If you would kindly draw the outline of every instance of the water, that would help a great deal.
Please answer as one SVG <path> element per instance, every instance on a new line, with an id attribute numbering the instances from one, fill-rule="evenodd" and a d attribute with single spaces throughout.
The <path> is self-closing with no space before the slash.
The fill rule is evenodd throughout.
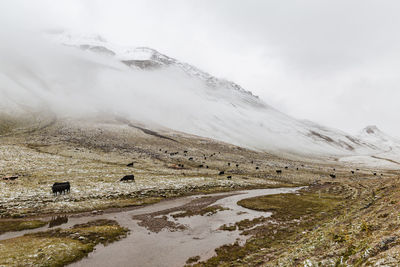
<path id="1" fill-rule="evenodd" d="M 151 266 L 183 266 L 187 259 L 194 256 L 200 256 L 202 261 L 215 255 L 214 250 L 223 245 L 238 242 L 243 244 L 248 236 L 241 236 L 239 230 L 233 231 L 218 230 L 224 224 L 229 225 L 245 219 L 251 220 L 258 217 L 267 217 L 272 215 L 268 212 L 263 212 L 246 209 L 236 204 L 240 199 L 264 195 L 295 192 L 300 188 L 279 188 L 277 189 L 265 189 L 249 190 L 232 193 L 219 193 L 206 196 L 214 196 L 227 195 L 227 197 L 217 200 L 213 205 L 219 205 L 228 209 L 216 213 L 210 216 L 194 216 L 175 219 L 168 215 L 168 219 L 177 223 L 185 225 L 187 229 L 173 231 L 165 229 L 157 233 L 151 232 L 144 227 L 138 225 L 138 221 L 133 220 L 131 216 L 151 213 L 181 206 L 187 204 L 192 200 L 204 196 L 191 196 L 162 202 L 133 210 L 92 216 L 76 217 L 69 217 L 68 222 L 59 226 L 65 228 L 94 219 L 109 219 L 116 220 L 121 225 L 130 229 L 128 237 L 105 247 L 101 245 L 97 246 L 96 250 L 80 261 L 69 266 L 138 266 L 142 267 Z M 47 228 L 8 233 L 0 236 L 0 240 L 17 236 L 27 233 L 40 231 Z"/>

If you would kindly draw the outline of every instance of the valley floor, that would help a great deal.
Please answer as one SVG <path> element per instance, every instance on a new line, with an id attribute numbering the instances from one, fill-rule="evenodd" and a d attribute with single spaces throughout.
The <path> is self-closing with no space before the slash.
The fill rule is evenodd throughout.
<path id="1" fill-rule="evenodd" d="M 240 231 L 247 239 L 245 244 L 226 245 L 216 250 L 216 254 L 208 259 L 192 258 L 186 263 L 210 266 L 256 265 L 279 266 L 322 266 L 359 265 L 398 266 L 400 258 L 399 176 L 400 172 L 386 169 L 380 170 L 353 166 L 338 162 L 318 163 L 309 159 L 295 161 L 264 153 L 252 151 L 212 140 L 164 130 L 151 131 L 138 124 L 127 123 L 113 118 L 82 120 L 61 120 L 50 117 L 15 119 L 5 117 L 0 120 L 0 237 L 2 233 L 38 228 L 48 224 L 51 217 L 94 215 L 130 210 L 140 206 L 189 195 L 241 190 L 245 189 L 308 186 L 299 193 L 254 198 L 240 201 L 240 205 L 249 209 L 272 212 L 272 217 L 259 217 L 225 225 L 219 231 Z M 76 258 L 52 259 L 60 265 L 79 260 L 100 243 L 114 242 L 124 237 L 128 230 L 114 222 L 107 221 L 76 227 L 80 229 L 77 235 L 68 230 L 31 236 L 17 237 L 34 244 L 39 237 L 54 245 L 65 244 L 76 252 Z M 54 196 L 51 191 L 52 183 L 66 181 L 71 182 L 71 193 Z M 10 238 L 0 242 L 0 249 L 13 254 L 15 242 L 23 242 Z M 203 214 L 223 212 L 223 208 L 213 206 L 212 201 Z M 135 182 L 119 182 L 122 176 L 135 174 Z M 41 248 L 40 257 L 51 257 L 54 252 Z M 0 264 L 9 265 L 9 259 L 0 258 Z M 336 178 L 331 178 L 329 174 L 335 174 Z M 18 177 L 12 180 L 5 177 Z M 39 254 L 32 250 L 33 256 Z"/>

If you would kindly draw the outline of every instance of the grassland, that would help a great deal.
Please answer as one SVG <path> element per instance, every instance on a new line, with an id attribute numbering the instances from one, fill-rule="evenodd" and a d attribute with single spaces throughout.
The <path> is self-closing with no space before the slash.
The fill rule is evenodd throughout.
<path id="1" fill-rule="evenodd" d="M 128 230 L 119 226 L 116 222 L 108 220 L 92 221 L 86 224 L 76 225 L 70 229 L 57 229 L 44 232 L 40 232 L 33 234 L 29 234 L 19 237 L 0 241 L 0 266 L 63 266 L 67 264 L 78 260 L 82 258 L 92 251 L 98 243 L 107 244 L 118 240 L 126 236 Z"/>
<path id="2" fill-rule="evenodd" d="M 245 245 L 233 244 L 218 248 L 216 256 L 197 265 L 202 266 L 258 266 L 320 266 L 373 265 L 398 266 L 400 262 L 400 203 L 399 172 L 395 170 L 378 170 L 357 166 L 360 170 L 350 173 L 357 167 L 331 161 L 289 159 L 246 149 L 208 139 L 159 129 L 159 133 L 177 141 L 157 137 L 107 117 L 86 120 L 45 118 L 39 119 L 28 118 L 16 120 L 11 117 L 4 118 L 0 121 L 0 233 L 36 228 L 46 223 L 35 218 L 54 214 L 77 213 L 96 210 L 119 209 L 155 203 L 165 199 L 200 193 L 226 192 L 242 189 L 308 185 L 309 189 L 298 194 L 269 196 L 243 200 L 239 204 L 246 208 L 273 212 L 271 217 L 239 222 L 234 225 L 226 225 L 220 228 L 229 231 L 239 229 L 250 236 Z M 79 259 L 105 240 L 114 241 L 123 235 L 124 229 L 114 225 L 86 225 L 70 230 L 49 231 L 39 235 L 28 235 L 0 242 L 0 264 L 6 265 L 13 261 L 23 265 L 31 262 L 37 265 L 57 266 Z M 72 186 L 70 194 L 53 196 L 51 192 L 51 184 L 69 180 Z M 189 212 L 181 216 L 212 214 L 221 210 L 216 205 Z M 135 174 L 135 183 L 123 183 L 118 180 L 126 174 Z M 1 179 L 8 175 L 19 176 L 13 181 Z M 76 230 L 84 239 L 73 238 Z M 337 178 L 333 179 L 328 176 L 334 172 Z M 199 258 L 193 258 L 189 263 L 194 263 Z M 282 174 L 275 173 L 277 169 L 282 170 Z M 378 171 L 379 177 L 372 175 Z"/>

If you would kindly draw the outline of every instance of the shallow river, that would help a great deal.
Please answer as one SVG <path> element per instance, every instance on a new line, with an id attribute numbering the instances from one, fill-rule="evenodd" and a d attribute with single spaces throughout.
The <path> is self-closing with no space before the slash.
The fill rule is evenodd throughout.
<path id="1" fill-rule="evenodd" d="M 126 238 L 106 246 L 98 245 L 94 251 L 81 261 L 72 264 L 69 266 L 142 266 L 183 266 L 188 258 L 199 255 L 202 261 L 215 255 L 214 250 L 220 246 L 238 241 L 242 244 L 248 237 L 240 235 L 240 230 L 230 231 L 217 230 L 224 224 L 229 225 L 245 219 L 253 219 L 261 216 L 266 217 L 270 216 L 270 212 L 262 212 L 246 209 L 236 204 L 240 199 L 264 195 L 294 192 L 300 188 L 279 188 L 277 189 L 263 189 L 240 191 L 232 193 L 219 193 L 206 196 L 214 196 L 227 195 L 227 197 L 218 200 L 210 205 L 219 205 L 227 209 L 208 216 L 199 215 L 174 219 L 170 216 L 167 217 L 173 222 L 185 225 L 186 229 L 172 231 L 165 229 L 157 233 L 151 232 L 144 227 L 138 225 L 138 221 L 133 220 L 131 216 L 146 214 L 182 206 L 204 195 L 193 196 L 163 201 L 159 203 L 128 211 L 109 213 L 94 216 L 74 217 L 68 218 L 68 222 L 58 226 L 64 228 L 95 219 L 109 219 L 116 220 L 120 225 L 130 229 L 130 234 Z M 14 237 L 33 232 L 43 231 L 47 227 L 19 232 L 13 232 L 0 235 L 0 240 Z"/>

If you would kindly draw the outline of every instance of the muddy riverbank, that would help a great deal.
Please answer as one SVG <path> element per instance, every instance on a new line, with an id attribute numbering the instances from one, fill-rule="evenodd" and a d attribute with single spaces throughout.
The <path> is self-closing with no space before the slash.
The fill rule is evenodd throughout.
<path id="1" fill-rule="evenodd" d="M 201 260 L 206 260 L 215 254 L 214 250 L 220 246 L 238 241 L 242 243 L 246 240 L 247 236 L 241 236 L 239 230 L 231 231 L 219 230 L 222 225 L 232 225 L 239 221 L 261 217 L 267 217 L 272 215 L 268 212 L 263 212 L 247 209 L 237 205 L 238 200 L 263 195 L 295 192 L 298 188 L 278 188 L 276 189 L 261 189 L 193 196 L 164 201 L 133 210 L 95 215 L 64 218 L 59 217 L 59 224 L 54 227 L 66 228 L 95 219 L 109 219 L 117 221 L 120 225 L 129 229 L 130 233 L 127 238 L 106 246 L 98 245 L 95 251 L 82 260 L 70 266 L 182 266 L 191 257 L 199 256 Z M 21 236 L 26 233 L 32 233 L 48 229 L 49 225 L 38 229 L 6 233 L 0 236 L 0 240 Z M 159 227 L 154 230 L 152 220 L 161 222 Z"/>

